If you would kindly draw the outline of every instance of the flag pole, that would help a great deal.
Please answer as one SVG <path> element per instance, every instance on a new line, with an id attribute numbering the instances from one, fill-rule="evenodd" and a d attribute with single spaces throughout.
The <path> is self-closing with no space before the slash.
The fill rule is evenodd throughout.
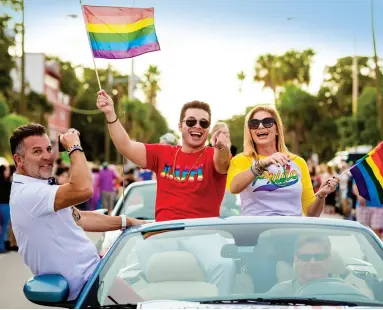
<path id="1" fill-rule="evenodd" d="M 353 165 L 341 173 L 341 174 L 337 176 L 339 178 L 361 163 L 361 162 L 369 156 L 369 153 L 367 154 L 360 159 Z M 323 192 L 321 191 L 329 185 L 327 185 L 321 189 L 316 193 L 313 195 L 316 196 L 321 192 Z"/>
<path id="2" fill-rule="evenodd" d="M 96 74 L 98 85 L 101 92 L 102 89 L 98 72 L 95 60 L 91 46 L 91 44 L 89 34 L 86 26 L 84 10 L 83 9 L 83 5 L 82 0 L 78 0 L 80 1 L 81 9 L 82 11 L 84 24 L 86 32 L 88 39 L 89 46 L 91 51 L 92 57 L 93 62 Z"/>

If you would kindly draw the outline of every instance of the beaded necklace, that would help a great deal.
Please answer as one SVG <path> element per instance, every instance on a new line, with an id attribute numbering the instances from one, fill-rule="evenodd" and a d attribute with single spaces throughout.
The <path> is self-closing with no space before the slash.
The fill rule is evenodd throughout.
<path id="1" fill-rule="evenodd" d="M 173 164 L 173 171 L 172 175 L 174 179 L 178 182 L 182 182 L 187 181 L 193 169 L 197 164 L 202 155 L 205 153 L 206 147 L 205 145 L 205 147 L 189 171 L 184 180 L 183 181 L 181 177 L 179 178 L 175 175 L 176 163 L 176 159 L 177 161 L 178 154 L 182 147 L 178 148 L 178 149 L 175 156 Z"/>

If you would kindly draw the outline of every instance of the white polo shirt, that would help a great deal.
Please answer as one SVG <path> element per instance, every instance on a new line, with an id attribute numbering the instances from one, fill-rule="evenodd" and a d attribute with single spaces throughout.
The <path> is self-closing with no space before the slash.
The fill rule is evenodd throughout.
<path id="1" fill-rule="evenodd" d="M 49 185 L 47 181 L 14 173 L 10 199 L 11 218 L 13 230 L 19 247 L 19 252 L 23 256 L 25 264 L 29 266 L 33 274 L 37 275 L 44 274 L 60 274 L 69 282 L 70 294 L 68 300 L 75 299 L 99 262 L 99 258 L 96 248 L 86 235 L 83 229 L 76 224 L 72 216 L 72 208 L 67 208 L 54 212 L 54 206 L 55 196 L 59 185 Z"/>

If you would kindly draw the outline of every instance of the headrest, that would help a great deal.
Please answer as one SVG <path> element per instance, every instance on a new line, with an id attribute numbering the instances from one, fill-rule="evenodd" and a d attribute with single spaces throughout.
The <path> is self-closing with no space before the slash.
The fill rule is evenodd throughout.
<path id="1" fill-rule="evenodd" d="M 343 275 L 346 271 L 346 266 L 343 260 L 339 254 L 335 252 L 332 252 L 331 255 L 330 259 L 329 272 L 331 274 Z"/>
<path id="2" fill-rule="evenodd" d="M 155 253 L 149 260 L 147 270 L 147 278 L 149 282 L 183 281 L 194 281 L 205 282 L 205 275 L 198 263 L 197 259 L 191 253 L 184 251 L 167 251 L 169 252 Z"/>

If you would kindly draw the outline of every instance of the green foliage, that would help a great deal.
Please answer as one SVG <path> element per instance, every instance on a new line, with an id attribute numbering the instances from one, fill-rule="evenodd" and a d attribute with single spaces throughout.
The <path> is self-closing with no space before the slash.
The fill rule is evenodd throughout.
<path id="1" fill-rule="evenodd" d="M 291 50 L 282 55 L 276 55 L 268 54 L 259 56 L 256 63 L 255 68 L 254 81 L 263 83 L 264 88 L 270 88 L 274 93 L 277 99 L 280 88 L 289 82 L 299 85 L 308 85 L 310 81 L 310 69 L 312 58 L 315 54 L 312 49 L 308 49 L 301 52 Z"/>
<path id="2" fill-rule="evenodd" d="M 57 57 L 47 57 L 47 60 L 54 60 L 58 62 L 60 70 L 60 90 L 64 93 L 72 97 L 76 97 L 78 91 L 80 87 L 81 83 L 78 78 L 75 71 L 75 68 L 72 64 L 72 63 L 68 61 L 64 61 Z"/>
<path id="3" fill-rule="evenodd" d="M 9 137 L 10 136 L 14 130 L 20 126 L 24 125 L 30 122 L 26 117 L 17 114 L 11 113 L 13 114 L 8 114 L 3 120 L 8 132 Z"/>
<path id="4" fill-rule="evenodd" d="M 0 93 L 3 93 L 7 97 L 9 97 L 12 91 L 13 82 L 11 76 L 10 78 L 10 73 L 15 64 L 11 56 L 8 51 L 11 46 L 14 46 L 15 42 L 13 37 L 10 34 L 8 27 L 8 23 L 10 20 L 10 16 L 0 16 Z"/>
<path id="5" fill-rule="evenodd" d="M 281 93 L 278 105 L 278 109 L 284 124 L 286 136 L 286 143 L 291 145 L 292 152 L 298 154 L 303 151 L 306 153 L 312 151 L 312 147 L 309 146 L 308 141 L 308 133 L 312 130 L 313 126 L 319 119 L 319 107 L 317 103 L 316 97 L 306 92 L 294 84 L 288 83 L 290 84 L 285 85 L 284 91 Z"/>
<path id="6" fill-rule="evenodd" d="M 88 116 L 76 113 L 71 113 L 71 127 L 75 128 L 80 131 L 82 145 L 89 160 L 103 159 L 105 155 L 104 145 L 105 129 L 105 117 L 102 113 L 95 115 L 90 115 Z M 96 107 L 96 99 L 97 85 L 93 85 L 93 89 L 89 88 L 86 90 L 81 90 L 74 102 L 75 107 L 84 110 L 94 110 Z"/>
<path id="7" fill-rule="evenodd" d="M 0 93 L 0 156 L 5 156 L 10 153 L 9 144 L 9 139 L 13 131 L 18 127 L 28 122 L 28 119 L 18 115 L 14 114 L 9 114 L 8 105 L 4 97 Z"/>
<path id="8" fill-rule="evenodd" d="M 6 153 L 9 148 L 8 144 L 8 132 L 5 124 L 4 123 L 4 118 L 8 113 L 8 107 L 6 102 L 3 96 L 2 97 L 0 93 L 0 155 Z"/>
<path id="9" fill-rule="evenodd" d="M 244 138 L 243 137 L 244 129 L 245 113 L 240 115 L 235 115 L 229 119 L 224 120 L 224 122 L 228 125 L 230 132 L 230 137 L 232 145 L 236 146 L 237 148 L 237 152 L 239 153 L 243 151 L 243 142 Z M 253 107 L 248 107 L 251 108 Z"/>
<path id="10" fill-rule="evenodd" d="M 132 101 L 128 100 L 127 97 L 124 97 L 121 103 L 124 108 L 125 114 L 124 122 L 125 122 L 127 131 L 132 138 L 138 141 L 149 143 L 158 143 L 160 137 L 168 131 L 168 126 L 167 122 L 158 110 L 154 107 L 144 103 L 136 99 Z"/>
<path id="11" fill-rule="evenodd" d="M 140 85 L 146 97 L 146 101 L 149 105 L 154 106 L 156 105 L 156 101 L 157 93 L 161 90 L 159 84 L 159 80 L 160 72 L 157 66 L 150 65 L 147 71 L 144 75 L 144 80 L 140 81 Z"/>
<path id="12" fill-rule="evenodd" d="M 8 115 L 9 111 L 7 103 L 3 95 L 0 92 L 0 119 L 3 118 Z"/>
<path id="13" fill-rule="evenodd" d="M 353 83 L 352 79 L 353 75 L 353 57 L 349 56 L 349 57 L 340 58 L 334 66 L 327 66 L 325 69 L 325 79 L 321 89 L 318 94 L 318 98 L 320 102 L 328 107 L 330 112 L 333 117 L 350 116 L 352 113 L 352 91 Z M 364 88 L 370 86 L 374 86 L 374 66 L 371 58 L 367 57 L 358 57 L 358 64 L 357 68 L 358 72 L 358 91 L 360 95 Z"/>
<path id="14" fill-rule="evenodd" d="M 372 87 L 366 87 L 363 91 L 359 99 L 358 104 L 357 117 L 359 121 L 363 123 L 361 127 L 360 137 L 359 141 L 361 144 L 372 145 L 377 145 L 381 141 L 380 136 L 379 128 L 377 127 L 378 115 L 376 101 L 377 96 L 377 92 L 376 88 Z"/>

